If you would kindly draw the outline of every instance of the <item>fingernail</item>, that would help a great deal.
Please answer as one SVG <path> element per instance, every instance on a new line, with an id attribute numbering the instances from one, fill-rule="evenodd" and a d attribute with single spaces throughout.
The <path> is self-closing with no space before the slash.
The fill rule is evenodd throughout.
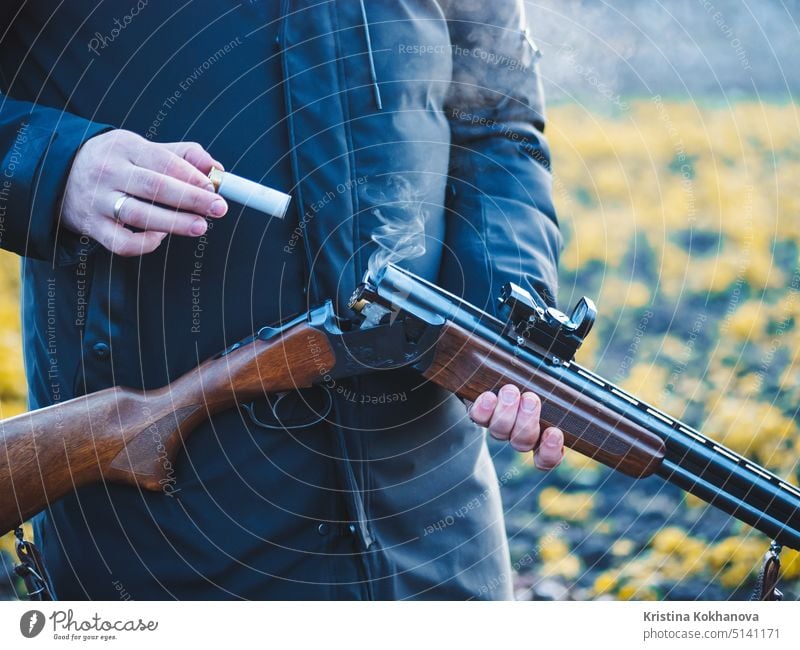
<path id="1" fill-rule="evenodd" d="M 488 411 L 493 409 L 495 405 L 496 401 L 496 396 L 492 393 L 488 393 L 481 396 L 480 400 L 478 405 L 480 409 Z"/>
<path id="2" fill-rule="evenodd" d="M 545 439 L 544 444 L 551 448 L 555 448 L 559 447 L 561 443 L 560 437 L 557 433 L 550 432 Z"/>
<path id="3" fill-rule="evenodd" d="M 527 413 L 531 413 L 535 411 L 536 407 L 536 399 L 530 396 L 523 396 L 522 401 L 521 407 L 523 411 Z"/>
<path id="4" fill-rule="evenodd" d="M 508 405 L 513 404 L 516 398 L 516 393 L 513 388 L 504 388 L 500 392 L 502 402 Z"/>
<path id="5" fill-rule="evenodd" d="M 192 225 L 190 230 L 191 234 L 197 236 L 201 235 L 205 233 L 207 229 L 207 223 L 201 219 L 196 219 Z"/>
<path id="6" fill-rule="evenodd" d="M 227 209 L 226 203 L 221 199 L 215 199 L 211 205 L 210 210 L 211 214 L 215 216 L 220 216 L 224 215 Z"/>

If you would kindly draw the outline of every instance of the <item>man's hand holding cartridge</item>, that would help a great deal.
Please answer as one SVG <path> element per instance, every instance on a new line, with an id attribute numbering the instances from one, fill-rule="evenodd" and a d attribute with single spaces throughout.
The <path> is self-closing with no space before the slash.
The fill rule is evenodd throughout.
<path id="1" fill-rule="evenodd" d="M 207 175 L 213 167 L 222 168 L 199 144 L 189 142 L 167 143 L 154 143 L 134 133 L 123 130 L 113 130 L 90 139 L 79 150 L 72 165 L 65 190 L 62 212 L 62 225 L 77 233 L 89 236 L 114 253 L 123 256 L 143 255 L 154 251 L 168 234 L 196 237 L 205 234 L 207 227 L 206 217 L 220 218 L 228 211 L 227 203 L 215 190 Z"/>

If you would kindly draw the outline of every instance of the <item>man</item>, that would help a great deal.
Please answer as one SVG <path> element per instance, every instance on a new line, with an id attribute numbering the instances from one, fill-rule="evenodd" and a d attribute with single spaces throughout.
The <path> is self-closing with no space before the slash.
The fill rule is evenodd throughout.
<path id="1" fill-rule="evenodd" d="M 145 389 L 162 386 L 239 338 L 331 296 L 341 313 L 376 247 L 372 237 L 382 227 L 423 244 L 402 265 L 491 311 L 499 286 L 508 279 L 554 296 L 560 239 L 551 200 L 540 85 L 534 67 L 537 51 L 527 36 L 521 2 L 351 0 L 262 2 L 69 2 L 54 9 L 42 0 L 3 4 L 1 137 L 5 184 L 2 246 L 22 255 L 25 358 L 32 409 L 115 384 Z M 323 419 L 318 388 L 252 405 L 269 427 L 257 426 L 242 408 L 221 413 L 196 429 L 179 457 L 170 489 L 156 494 L 116 485 L 84 487 L 38 516 L 35 528 L 60 599 L 114 599 L 121 592 L 132 598 L 509 598 L 510 569 L 497 484 L 483 431 L 470 420 L 462 402 L 409 372 L 377 373 L 345 383 Z M 471 418 L 548 468 L 561 460 L 563 436 L 556 428 L 540 432 L 538 397 L 507 387 L 477 399 Z M 281 221 L 221 200 L 205 176 L 218 159 L 231 171 L 293 194 L 291 212 Z"/>

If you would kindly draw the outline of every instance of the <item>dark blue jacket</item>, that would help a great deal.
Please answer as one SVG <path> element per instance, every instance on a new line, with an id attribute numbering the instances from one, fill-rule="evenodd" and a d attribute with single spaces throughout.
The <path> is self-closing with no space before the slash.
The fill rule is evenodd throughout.
<path id="1" fill-rule="evenodd" d="M 45 0 L 29 0 L 0 7 L 0 68 L 4 95 L 0 99 L 0 245 L 23 256 L 22 306 L 26 368 L 32 409 L 115 384 L 145 389 L 161 386 L 259 327 L 332 296 L 341 310 L 376 248 L 370 236 L 385 223 L 417 226 L 426 251 L 402 264 L 491 312 L 499 286 L 507 279 L 554 295 L 560 239 L 551 196 L 541 90 L 521 2 L 457 0 L 283 0 L 280 6 L 259 2 L 70 2 L 53 9 Z M 86 487 L 50 507 L 36 526 L 60 596 L 70 598 L 262 598 L 504 598 L 510 595 L 509 563 L 498 490 L 483 431 L 468 421 L 462 402 L 404 371 L 342 383 L 329 420 L 309 427 L 306 401 L 320 398 L 315 390 L 291 394 L 281 405 L 290 431 L 256 428 L 242 410 L 232 409 L 199 426 L 178 458 L 170 493 L 149 493 L 113 484 Z M 60 200 L 73 157 L 84 141 L 110 128 L 126 128 L 157 141 L 197 140 L 233 171 L 292 193 L 294 211 L 282 222 L 236 206 L 201 239 L 171 237 L 151 256 L 123 259 L 59 227 Z M 279 87 L 264 87 L 276 73 L 282 76 Z"/>

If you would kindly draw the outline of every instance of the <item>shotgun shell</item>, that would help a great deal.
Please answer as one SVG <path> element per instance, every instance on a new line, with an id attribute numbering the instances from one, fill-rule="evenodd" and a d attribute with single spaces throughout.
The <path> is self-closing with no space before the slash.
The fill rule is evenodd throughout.
<path id="1" fill-rule="evenodd" d="M 290 195 L 216 168 L 212 168 L 208 175 L 215 189 L 222 197 L 277 218 L 284 218 L 291 199 Z"/>

